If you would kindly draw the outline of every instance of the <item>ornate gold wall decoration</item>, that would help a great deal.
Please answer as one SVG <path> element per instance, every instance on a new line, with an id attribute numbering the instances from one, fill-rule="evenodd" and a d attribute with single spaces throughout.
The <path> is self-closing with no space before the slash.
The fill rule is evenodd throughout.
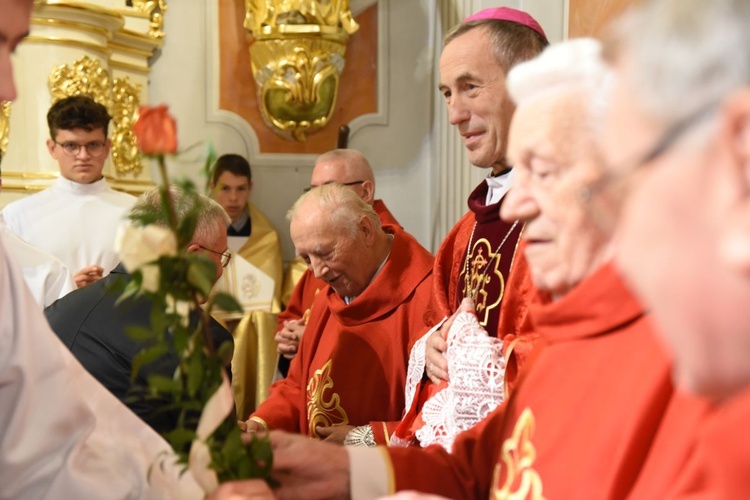
<path id="1" fill-rule="evenodd" d="M 163 30 L 164 18 L 164 13 L 167 11 L 166 0 L 132 0 L 132 6 L 139 11 L 148 15 L 150 20 L 149 29 L 149 35 L 156 40 L 164 38 L 165 34 Z"/>
<path id="2" fill-rule="evenodd" d="M 8 148 L 10 128 L 10 117 L 11 101 L 2 101 L 0 104 L 0 163 Z"/>
<path id="3" fill-rule="evenodd" d="M 132 130 L 133 125 L 137 119 L 140 100 L 141 85 L 130 82 L 128 77 L 114 79 L 112 93 L 112 110 L 113 122 L 112 145 L 112 160 L 118 175 L 132 173 L 134 177 L 139 175 L 143 168 L 141 157 L 137 148 L 135 136 Z"/>
<path id="4" fill-rule="evenodd" d="M 307 135 L 325 126 L 333 113 L 338 92 L 339 78 L 345 62 L 344 57 L 348 36 L 359 29 L 351 14 L 348 0 L 246 0 L 246 14 L 244 26 L 255 38 L 250 47 L 251 63 L 254 77 L 258 85 L 258 100 L 262 116 L 267 124 L 280 135 L 300 141 L 305 141 Z"/>
<path id="5" fill-rule="evenodd" d="M 70 65 L 58 65 L 49 76 L 49 88 L 54 101 L 67 97 L 82 94 L 86 94 L 90 96 L 97 102 L 105 106 L 111 112 L 111 86 L 109 73 L 101 64 L 99 60 L 84 56 Z"/>

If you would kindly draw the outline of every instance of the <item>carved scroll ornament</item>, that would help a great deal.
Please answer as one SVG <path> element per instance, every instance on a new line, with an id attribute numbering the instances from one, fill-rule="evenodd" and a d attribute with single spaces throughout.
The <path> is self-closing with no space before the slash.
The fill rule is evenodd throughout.
<path id="1" fill-rule="evenodd" d="M 245 28 L 253 35 L 254 41 L 250 47 L 251 64 L 258 91 L 258 101 L 264 121 L 278 134 L 299 141 L 305 141 L 306 135 L 326 126 L 334 111 L 338 92 L 339 78 L 345 62 L 344 58 L 348 36 L 359 29 L 351 14 L 348 0 L 246 0 Z"/>

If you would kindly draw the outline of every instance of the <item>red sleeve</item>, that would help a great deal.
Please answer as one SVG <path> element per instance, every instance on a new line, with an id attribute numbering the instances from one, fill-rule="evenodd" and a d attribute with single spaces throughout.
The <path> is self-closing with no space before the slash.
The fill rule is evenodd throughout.
<path id="1" fill-rule="evenodd" d="M 439 445 L 433 445 L 426 448 L 387 448 L 391 460 L 396 490 L 414 490 L 437 494 L 454 499 L 465 499 L 488 498 L 500 444 L 505 405 L 501 405 L 484 420 L 471 429 L 459 435 L 454 443 L 452 455 Z"/>
<path id="2" fill-rule="evenodd" d="M 390 437 L 393 433 L 401 421 L 382 422 L 378 421 L 379 422 L 370 422 L 373 433 L 373 435 L 376 445 L 388 446 L 390 441 Z"/>

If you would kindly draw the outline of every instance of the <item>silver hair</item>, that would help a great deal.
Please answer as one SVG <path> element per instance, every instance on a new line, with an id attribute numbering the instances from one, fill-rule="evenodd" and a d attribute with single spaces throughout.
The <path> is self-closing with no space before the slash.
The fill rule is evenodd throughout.
<path id="1" fill-rule="evenodd" d="M 600 42 L 591 38 L 578 38 L 549 46 L 541 55 L 529 61 L 521 63 L 512 69 L 508 75 L 507 82 L 508 93 L 517 105 L 524 103 L 550 91 L 575 87 L 585 91 L 592 96 L 600 94 L 600 90 L 608 85 L 612 78 L 612 72 L 602 58 L 602 47 Z"/>
<path id="2" fill-rule="evenodd" d="M 191 210 L 197 209 L 197 223 L 192 239 L 202 239 L 206 241 L 214 240 L 220 236 L 219 231 L 225 231 L 225 227 L 232 221 L 222 207 L 217 202 L 206 196 L 195 192 L 187 192 L 176 186 L 170 186 L 169 190 L 178 221 L 182 220 Z M 143 194 L 136 202 L 130 211 L 129 218 L 135 226 L 143 226 L 142 219 L 147 218 L 155 225 L 165 227 L 169 226 L 167 215 L 163 205 L 160 190 L 156 188 Z"/>
<path id="3" fill-rule="evenodd" d="M 624 54 L 632 65 L 629 72 L 634 89 L 638 94 L 641 108 L 666 125 L 676 123 L 702 108 L 717 103 L 732 90 L 748 85 L 750 79 L 750 2 L 743 0 L 647 0 L 624 16 L 614 28 L 614 49 L 619 54 Z"/>
<path id="4" fill-rule="evenodd" d="M 353 191 L 337 183 L 333 183 L 314 188 L 300 197 L 289 210 L 286 218 L 291 221 L 301 206 L 305 204 L 308 200 L 316 202 L 322 212 L 328 214 L 332 224 L 352 239 L 356 238 L 360 219 L 364 216 L 370 220 L 376 230 L 380 230 L 381 224 L 378 215 L 371 206 L 366 203 Z"/>

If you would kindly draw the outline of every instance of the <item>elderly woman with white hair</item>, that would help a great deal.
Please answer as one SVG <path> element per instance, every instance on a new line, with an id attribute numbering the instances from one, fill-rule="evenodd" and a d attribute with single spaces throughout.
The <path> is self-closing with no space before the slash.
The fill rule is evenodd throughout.
<path id="1" fill-rule="evenodd" d="M 610 261 L 613 253 L 612 233 L 597 221 L 597 212 L 588 195 L 601 182 L 602 168 L 594 137 L 592 102 L 611 76 L 600 58 L 600 43 L 585 38 L 551 47 L 537 59 L 517 66 L 509 75 L 508 87 L 518 106 L 512 122 L 509 152 L 518 173 L 502 209 L 503 218 L 525 220 L 526 255 L 536 286 L 548 292 L 552 302 L 533 307 L 529 314 L 542 345 L 525 369 L 511 398 L 477 426 L 457 436 L 452 455 L 439 445 L 426 448 L 351 449 L 347 451 L 321 443 L 304 442 L 286 434 L 272 434 L 275 464 L 281 477 L 280 496 L 296 497 L 314 491 L 317 498 L 350 495 L 372 498 L 397 490 L 415 490 L 436 493 L 451 498 L 622 498 L 631 493 L 665 415 L 683 408 L 671 382 L 669 360 L 653 334 L 649 319 Z M 700 408 L 685 412 L 685 425 L 700 417 Z M 662 486 L 666 488 L 674 478 L 674 472 L 665 469 Z M 674 463 L 683 463 L 682 457 L 675 457 Z"/>

